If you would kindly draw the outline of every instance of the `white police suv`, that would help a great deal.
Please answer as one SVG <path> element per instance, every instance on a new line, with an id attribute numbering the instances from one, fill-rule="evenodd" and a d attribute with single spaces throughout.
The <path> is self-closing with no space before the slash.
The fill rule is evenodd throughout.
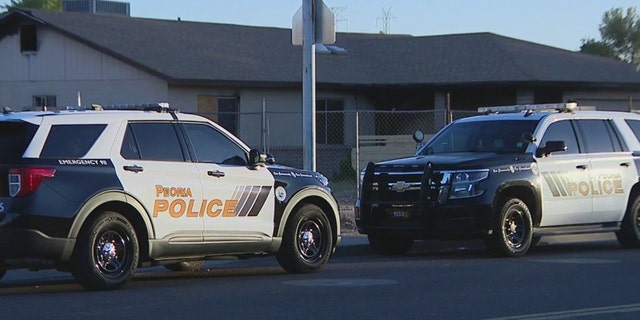
<path id="1" fill-rule="evenodd" d="M 325 178 L 321 174 L 265 163 L 265 156 L 247 146 L 215 123 L 200 116 L 176 112 L 162 105 L 141 111 L 81 110 L 70 111 L 16 112 L 5 111 L 0 117 L 0 175 L 5 182 L 0 184 L 0 275 L 12 268 L 55 268 L 70 272 L 84 288 L 102 290 L 120 287 L 130 280 L 138 267 L 163 265 L 172 270 L 198 270 L 207 259 L 222 255 L 245 256 L 275 254 L 282 267 L 292 273 L 312 272 L 324 265 L 341 239 L 338 207 Z"/>
<path id="2" fill-rule="evenodd" d="M 576 111 L 576 103 L 503 107 L 482 109 L 490 114 L 461 119 L 445 127 L 416 152 L 415 156 L 369 164 L 364 171 L 361 194 L 356 204 L 356 221 L 360 233 L 366 233 L 373 248 L 382 253 L 405 253 L 416 239 L 482 238 L 490 252 L 497 255 L 514 256 L 522 255 L 543 236 L 550 235 L 603 232 L 615 232 L 620 243 L 627 247 L 640 247 L 640 115 L 621 112 Z"/>

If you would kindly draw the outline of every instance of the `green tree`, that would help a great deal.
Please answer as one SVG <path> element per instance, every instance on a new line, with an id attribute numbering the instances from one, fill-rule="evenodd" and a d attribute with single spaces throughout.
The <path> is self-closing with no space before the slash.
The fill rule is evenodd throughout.
<path id="1" fill-rule="evenodd" d="M 582 39 L 581 52 L 603 55 L 617 58 L 624 61 L 640 66 L 640 20 L 635 7 L 631 7 L 625 10 L 622 8 L 614 8 L 604 13 L 599 29 L 602 40 L 598 41 L 594 39 Z"/>
<path id="2" fill-rule="evenodd" d="M 60 11 L 62 7 L 62 0 L 11 0 L 10 3 L 0 7 L 5 10 L 9 10 L 15 8 L 20 8 L 43 9 Z"/>

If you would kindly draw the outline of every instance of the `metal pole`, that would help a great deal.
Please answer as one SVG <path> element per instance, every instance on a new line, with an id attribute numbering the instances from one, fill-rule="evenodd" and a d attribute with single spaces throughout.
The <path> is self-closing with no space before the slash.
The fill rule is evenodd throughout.
<path id="1" fill-rule="evenodd" d="M 355 117 L 355 135 L 356 133 L 355 142 L 355 150 L 356 172 L 356 185 L 357 197 L 359 197 L 361 192 L 360 187 L 360 179 L 359 181 L 360 175 L 360 156 L 359 135 L 360 135 L 359 128 L 359 110 L 356 110 Z"/>
<path id="2" fill-rule="evenodd" d="M 268 152 L 267 144 L 267 140 L 266 133 L 267 129 L 266 122 L 267 124 L 266 113 L 266 97 L 264 97 L 262 103 L 262 129 L 261 133 L 262 143 L 263 152 L 266 153 Z"/>
<path id="3" fill-rule="evenodd" d="M 315 0 L 303 0 L 302 8 L 303 24 L 303 96 L 302 94 L 303 103 L 303 166 L 305 170 L 316 171 L 316 146 L 315 135 L 316 131 L 315 120 L 315 115 L 316 107 L 315 103 L 316 97 L 315 78 L 316 74 L 315 69 Z"/>

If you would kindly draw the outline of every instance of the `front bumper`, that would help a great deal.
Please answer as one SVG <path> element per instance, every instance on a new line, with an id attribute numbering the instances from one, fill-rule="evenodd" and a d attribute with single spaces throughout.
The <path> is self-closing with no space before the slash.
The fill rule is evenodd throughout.
<path id="1" fill-rule="evenodd" d="M 478 238 L 487 234 L 490 229 L 490 218 L 494 208 L 489 204 L 483 204 L 476 201 L 463 200 L 463 203 L 438 206 L 434 205 L 421 205 L 417 203 L 369 203 L 362 207 L 359 201 L 356 202 L 356 223 L 359 233 L 366 234 L 379 234 L 408 236 L 417 239 L 457 239 Z"/>

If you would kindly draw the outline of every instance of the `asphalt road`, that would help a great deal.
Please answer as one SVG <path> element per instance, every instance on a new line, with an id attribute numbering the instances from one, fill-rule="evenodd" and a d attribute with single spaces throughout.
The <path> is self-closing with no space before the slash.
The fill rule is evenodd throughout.
<path id="1" fill-rule="evenodd" d="M 81 319 L 94 318 L 123 319 L 445 319 L 640 319 L 640 278 L 638 274 L 640 263 L 640 250 L 622 249 L 610 234 L 578 237 L 544 238 L 539 246 L 523 258 L 495 258 L 485 254 L 480 242 L 423 242 L 416 244 L 408 256 L 386 257 L 373 254 L 365 244 L 366 238 L 359 236 L 348 236 L 325 268 L 316 274 L 294 275 L 285 273 L 272 257 L 243 260 L 211 261 L 200 272 L 184 273 L 169 272 L 160 267 L 141 270 L 129 285 L 117 291 L 101 292 L 85 291 L 73 282 L 68 274 L 51 271 L 9 271 L 0 284 L 0 318 L 5 319 Z"/>

